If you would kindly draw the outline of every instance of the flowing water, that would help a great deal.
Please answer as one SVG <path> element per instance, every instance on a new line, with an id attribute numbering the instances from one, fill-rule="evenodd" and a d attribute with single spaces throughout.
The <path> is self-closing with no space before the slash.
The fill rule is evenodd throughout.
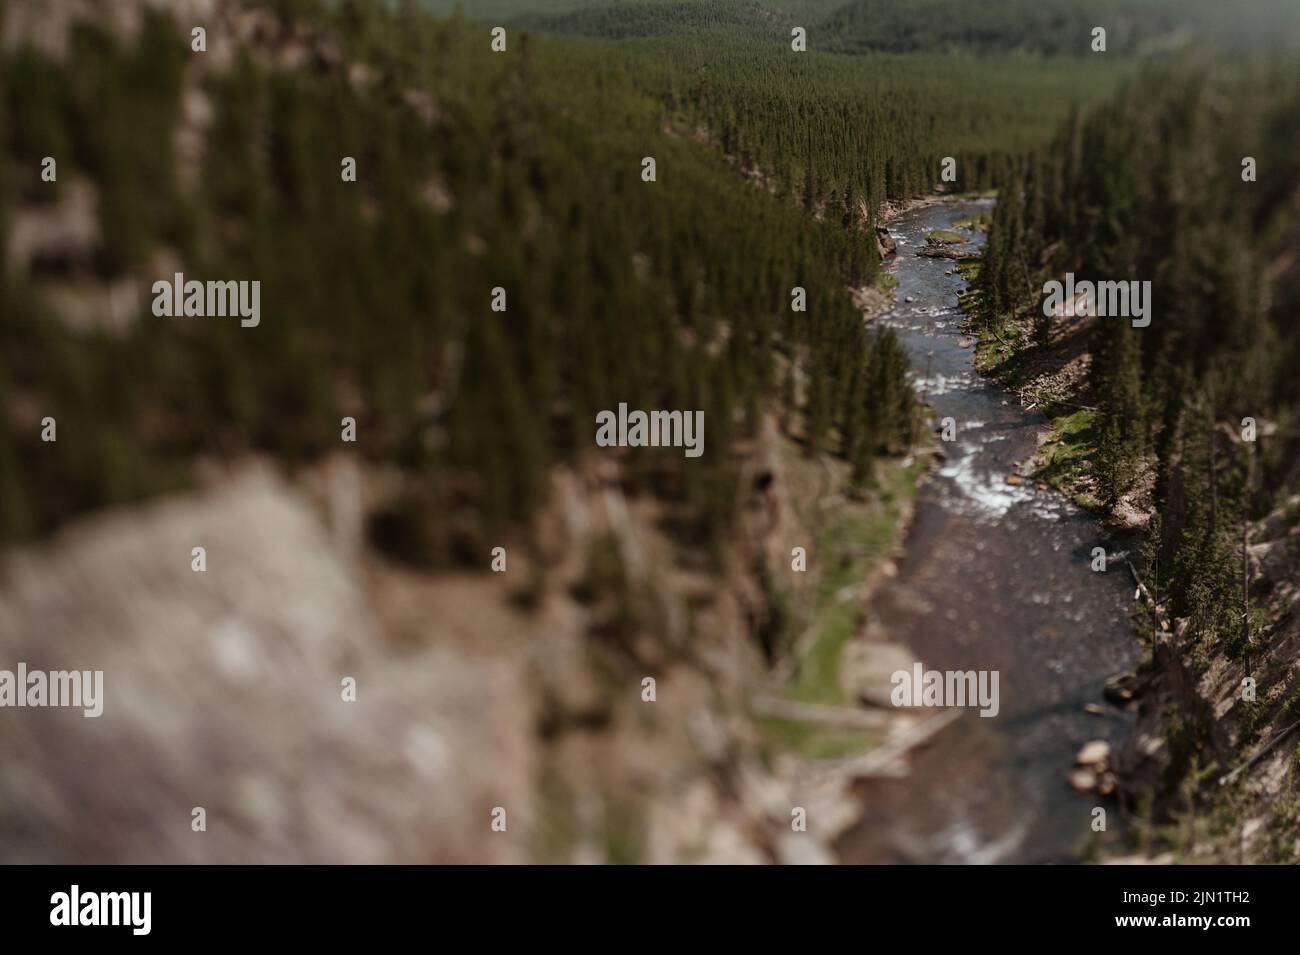
<path id="1" fill-rule="evenodd" d="M 951 260 L 916 256 L 927 233 L 992 209 L 988 201 L 952 201 L 911 212 L 889 226 L 899 248 L 887 267 L 899 281 L 897 307 L 879 321 L 894 329 L 910 353 L 917 386 L 934 405 L 936 421 L 950 415 L 957 422 L 957 440 L 946 444 L 947 459 L 922 487 L 898 574 L 878 590 L 870 608 L 887 632 L 911 649 L 928 670 L 998 670 L 1001 712 L 987 719 L 972 708 L 911 756 L 908 778 L 868 783 L 868 816 L 842 838 L 839 847 L 846 862 L 1062 862 L 1074 860 L 1092 832 L 1093 806 L 1105 805 L 1113 827 L 1117 813 L 1111 801 L 1071 791 L 1065 780 L 1079 746 L 1094 738 L 1119 743 L 1131 728 L 1131 716 L 1107 705 L 1102 716 L 1087 713 L 1084 704 L 1101 702 L 1105 679 L 1136 664 L 1140 650 L 1131 630 L 1132 584 L 1123 561 L 1112 562 L 1105 574 L 1091 571 L 1091 548 L 1106 545 L 1112 555 L 1122 546 L 1055 491 L 1006 483 L 1014 465 L 1032 455 L 1045 418 L 973 370 L 974 347 L 963 347 L 958 293 L 967 285 Z M 979 245 L 984 236 L 958 229 Z"/>

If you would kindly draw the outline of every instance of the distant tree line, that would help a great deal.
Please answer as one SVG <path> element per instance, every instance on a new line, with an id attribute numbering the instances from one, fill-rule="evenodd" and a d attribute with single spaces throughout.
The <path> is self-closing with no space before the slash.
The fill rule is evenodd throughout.
<path id="1" fill-rule="evenodd" d="M 928 0 L 851 0 L 829 14 L 820 26 L 841 53 L 904 52 L 999 54 L 1009 53 L 1077 57 L 1092 55 L 1093 28 L 1105 29 L 1106 53 L 1112 55 L 1159 55 L 1189 46 L 1235 53 L 1250 51 L 1294 52 L 1300 44 L 1300 11 L 1287 0 L 1255 0 L 1237 5 L 1215 0 Z"/>

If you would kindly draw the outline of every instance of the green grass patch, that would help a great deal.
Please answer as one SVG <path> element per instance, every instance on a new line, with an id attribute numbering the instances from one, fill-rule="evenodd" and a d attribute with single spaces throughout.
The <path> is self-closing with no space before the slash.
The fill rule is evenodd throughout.
<path id="1" fill-rule="evenodd" d="M 954 223 L 954 228 L 977 232 L 986 233 L 990 227 L 991 221 L 991 217 L 987 214 L 982 214 L 978 216 L 965 218 Z"/>
<path id="2" fill-rule="evenodd" d="M 783 749 L 796 751 L 812 759 L 834 759 L 845 758 L 861 754 L 879 745 L 882 741 L 878 734 L 869 730 L 824 727 L 794 720 L 765 717 L 756 721 L 768 740 Z"/>
<path id="3" fill-rule="evenodd" d="M 923 462 L 882 461 L 868 502 L 845 501 L 840 506 L 821 511 L 810 503 L 803 519 L 816 530 L 810 554 L 821 572 L 815 591 L 803 612 L 792 614 L 787 626 L 791 645 L 798 636 L 811 630 L 815 635 L 783 695 L 796 702 L 849 707 L 856 704 L 844 698 L 840 688 L 840 657 L 845 646 L 856 634 L 861 595 L 852 586 L 862 583 L 894 547 L 924 466 Z M 879 734 L 857 728 L 833 727 L 781 717 L 762 716 L 755 720 L 772 750 L 797 753 L 811 759 L 835 759 L 866 752 L 880 744 Z"/>
<path id="4" fill-rule="evenodd" d="M 960 233 L 950 230 L 944 230 L 940 229 L 929 232 L 926 237 L 928 243 L 945 245 L 950 244 L 964 244 L 970 241 L 968 238 Z"/>
<path id="5" fill-rule="evenodd" d="M 1095 452 L 1095 411 L 1082 409 L 1053 420 L 1051 436 L 1038 452 L 1042 463 L 1035 476 L 1060 490 L 1085 507 L 1094 508 L 1101 504 L 1089 493 L 1081 490 L 1081 483 L 1091 474 L 1089 461 Z"/>
<path id="6" fill-rule="evenodd" d="M 824 570 L 812 619 L 817 635 L 787 690 L 787 695 L 796 701 L 834 705 L 848 705 L 842 696 L 839 683 L 839 661 L 844 646 L 856 633 L 859 601 L 854 597 L 843 598 L 839 595 L 846 587 L 861 583 L 890 552 L 899 533 L 901 518 L 916 489 L 916 483 L 923 465 L 917 461 L 906 466 L 888 461 L 881 468 L 882 473 L 871 505 L 845 507 L 846 513 L 828 515 L 827 526 L 815 545 Z"/>
<path id="7" fill-rule="evenodd" d="M 857 609 L 854 601 L 832 597 L 830 603 L 817 617 L 816 625 L 818 632 L 816 640 L 801 660 L 799 669 L 787 692 L 790 698 L 803 702 L 839 705 L 843 701 L 839 685 L 839 659 L 845 645 L 855 632 Z"/>
<path id="8" fill-rule="evenodd" d="M 981 332 L 975 351 L 975 364 L 977 371 L 1003 382 L 1013 376 L 1017 359 L 1021 356 L 1023 349 L 1019 330 L 1014 324 L 1004 323 L 1003 327 L 999 328 L 996 335 Z"/>

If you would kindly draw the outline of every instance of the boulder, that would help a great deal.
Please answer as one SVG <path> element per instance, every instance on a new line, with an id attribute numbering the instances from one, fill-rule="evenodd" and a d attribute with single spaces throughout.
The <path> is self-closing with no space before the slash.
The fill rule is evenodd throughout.
<path id="1" fill-rule="evenodd" d="M 1106 699 L 1117 705 L 1126 705 L 1135 698 L 1138 678 L 1135 672 L 1130 671 L 1115 676 L 1108 680 L 1103 691 Z"/>
<path id="2" fill-rule="evenodd" d="M 1103 740 L 1094 740 L 1085 744 L 1078 752 L 1075 762 L 1077 766 L 1086 767 L 1095 767 L 1103 765 L 1108 761 L 1111 751 L 1110 742 Z"/>
<path id="3" fill-rule="evenodd" d="M 891 695 L 893 688 L 891 676 L 899 670 L 910 672 L 917 658 L 912 652 L 894 643 L 858 639 L 849 642 L 843 650 L 840 663 L 841 687 L 847 696 L 868 705 L 883 707 L 892 707 Z"/>
<path id="4" fill-rule="evenodd" d="M 875 229 L 878 249 L 881 258 L 896 252 L 897 248 L 897 243 L 886 227 L 877 225 Z"/>
<path id="5" fill-rule="evenodd" d="M 1091 792 L 1096 788 L 1097 782 L 1097 775 L 1089 769 L 1075 769 L 1068 775 L 1068 783 L 1075 791 L 1083 793 Z"/>

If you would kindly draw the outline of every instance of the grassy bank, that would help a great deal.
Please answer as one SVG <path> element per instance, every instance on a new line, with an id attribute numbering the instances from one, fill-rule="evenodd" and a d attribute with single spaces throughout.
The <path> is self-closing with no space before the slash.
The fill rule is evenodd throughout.
<path id="1" fill-rule="evenodd" d="M 882 462 L 865 497 L 804 496 L 796 506 L 801 520 L 813 533 L 808 572 L 818 574 L 797 607 L 792 607 L 782 639 L 793 659 L 792 673 L 780 691 L 783 698 L 797 704 L 852 708 L 858 702 L 847 698 L 841 686 L 841 661 L 844 649 L 860 630 L 862 607 L 882 575 L 886 563 L 901 545 L 912 515 L 917 488 L 927 462 L 910 458 Z M 793 719 L 762 717 L 758 721 L 774 750 L 792 750 L 810 758 L 835 758 L 868 751 L 881 741 L 872 730 L 838 728 Z M 808 470 L 822 465 L 804 460 L 793 463 L 809 480 Z"/>

